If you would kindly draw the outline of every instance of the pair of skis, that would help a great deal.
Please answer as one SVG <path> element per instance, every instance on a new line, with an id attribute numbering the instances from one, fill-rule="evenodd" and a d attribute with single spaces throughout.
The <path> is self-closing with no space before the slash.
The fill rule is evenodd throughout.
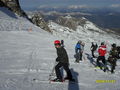
<path id="1" fill-rule="evenodd" d="M 75 81 L 70 81 L 66 79 L 62 79 L 64 80 L 62 82 L 56 81 L 54 81 L 55 76 L 56 78 L 55 71 L 55 66 L 59 63 L 57 62 L 56 61 L 52 69 L 50 75 L 49 73 L 49 77 L 48 80 L 40 80 L 35 78 L 31 80 L 36 83 L 42 83 L 55 84 L 64 84 L 67 83 L 65 84 L 71 83 L 72 84 L 79 83 Z"/>
<path id="2" fill-rule="evenodd" d="M 80 83 L 75 81 L 73 82 L 74 81 L 65 80 L 62 82 L 58 82 L 50 80 L 45 80 L 33 79 L 32 82 L 35 83 L 50 84 L 78 84 Z"/>
<path id="3" fill-rule="evenodd" d="M 61 82 L 57 82 L 53 80 L 55 77 L 56 76 L 54 70 L 55 72 L 55 67 L 58 63 L 59 62 L 55 62 L 54 66 L 50 74 L 49 75 L 49 83 L 66 83 L 64 82 L 76 83 L 76 81 L 70 81 L 66 79 L 62 79 L 64 80 Z"/>

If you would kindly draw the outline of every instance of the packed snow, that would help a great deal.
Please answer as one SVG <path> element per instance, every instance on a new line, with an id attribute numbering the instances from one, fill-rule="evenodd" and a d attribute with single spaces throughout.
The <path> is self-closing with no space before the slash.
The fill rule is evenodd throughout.
<path id="1" fill-rule="evenodd" d="M 100 41 L 104 40 L 108 42 L 108 47 L 110 47 L 110 45 L 109 44 L 114 42 L 120 45 L 120 41 L 115 37 L 106 34 L 104 35 L 103 36 L 97 33 L 93 33 L 89 31 L 84 31 L 88 34 L 86 36 L 81 28 L 82 32 L 74 32 L 66 27 L 64 31 L 63 29 L 65 28 L 54 23 L 50 24 L 56 28 L 52 28 L 58 31 L 54 31 L 52 35 L 36 26 L 31 23 L 26 19 L 13 14 L 13 13 L 8 10 L 4 8 L 0 8 L 0 90 L 120 90 L 120 76 L 119 78 L 120 72 L 120 61 L 117 62 L 117 66 L 116 69 L 115 74 L 111 74 L 100 70 L 95 71 L 94 66 L 90 63 L 91 51 L 90 53 L 91 40 L 95 41 L 96 40 L 100 45 Z M 48 79 L 55 62 L 55 58 L 57 57 L 56 53 L 56 49 L 55 49 L 53 44 L 54 40 L 60 39 L 59 40 L 63 39 L 65 43 L 65 47 L 68 53 L 69 58 L 70 62 L 70 68 L 72 72 L 73 76 L 79 83 L 74 84 L 67 82 L 69 83 L 49 83 Z M 85 50 L 84 52 L 83 61 L 79 63 L 74 63 L 75 60 L 74 55 L 75 53 L 74 48 L 76 43 L 79 39 L 83 40 L 85 43 Z M 96 80 L 113 80 L 117 81 L 113 83 L 110 82 L 106 83 L 97 83 Z M 84 27 L 79 27 L 82 28 Z M 69 33 L 72 32 L 71 34 Z"/>

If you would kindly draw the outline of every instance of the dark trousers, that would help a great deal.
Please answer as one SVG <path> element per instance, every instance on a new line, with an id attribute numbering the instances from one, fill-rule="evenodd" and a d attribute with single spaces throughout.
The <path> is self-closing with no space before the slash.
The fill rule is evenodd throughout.
<path id="1" fill-rule="evenodd" d="M 78 63 L 81 59 L 82 62 L 82 54 L 81 50 L 77 51 L 76 52 L 76 60 Z"/>
<path id="2" fill-rule="evenodd" d="M 111 73 L 113 73 L 115 69 L 115 65 L 112 65 L 111 68 Z"/>
<path id="3" fill-rule="evenodd" d="M 92 50 L 92 52 L 91 50 L 93 58 L 95 58 L 94 53 L 96 51 Z"/>
<path id="4" fill-rule="evenodd" d="M 111 73 L 113 73 L 115 69 L 116 65 L 117 58 L 115 57 L 109 57 L 108 60 L 111 65 Z"/>
<path id="5" fill-rule="evenodd" d="M 67 74 L 67 77 L 70 79 L 72 79 L 72 75 L 70 70 L 69 67 L 68 63 L 63 63 L 59 62 L 55 67 L 55 70 L 57 78 L 62 80 L 63 78 L 61 74 L 61 70 L 60 72 L 61 67 L 63 67 Z"/>
<path id="6" fill-rule="evenodd" d="M 102 60 L 103 65 L 104 63 L 104 68 L 106 68 L 106 63 L 105 56 L 99 56 L 97 59 L 97 66 L 101 67 L 101 65 L 100 61 Z"/>

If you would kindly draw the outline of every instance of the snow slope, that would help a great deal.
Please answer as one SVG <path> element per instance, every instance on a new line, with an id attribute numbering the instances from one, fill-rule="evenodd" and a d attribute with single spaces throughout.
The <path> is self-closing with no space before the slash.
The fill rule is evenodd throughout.
<path id="1" fill-rule="evenodd" d="M 104 71 L 99 70 L 96 72 L 90 63 L 91 62 L 87 59 L 87 55 L 84 55 L 84 61 L 78 64 L 74 63 L 74 46 L 77 40 L 78 39 L 62 37 L 54 36 L 50 34 L 35 26 L 25 19 L 17 16 L 15 15 L 15 17 L 10 16 L 12 13 L 14 16 L 14 14 L 3 8 L 1 8 L 0 9 L 0 90 L 120 90 L 120 85 L 119 87 L 120 80 L 120 76 L 119 78 L 120 73 L 119 68 L 120 70 L 120 62 L 118 61 L 116 69 L 116 73 L 112 75 L 113 74 L 109 74 L 102 72 Z M 53 66 L 54 66 L 54 62 L 56 57 L 56 51 L 52 42 L 57 39 L 64 39 L 65 43 L 65 47 L 68 53 L 70 61 L 70 66 L 72 73 L 74 77 L 79 83 L 77 84 L 66 83 L 60 84 L 50 84 L 47 82 L 51 71 Z M 96 80 L 116 80 L 116 83 L 96 83 Z M 86 41 L 85 53 L 87 53 L 89 57 L 90 55 L 91 57 L 89 49 L 90 45 L 89 42 Z M 37 78 L 38 82 L 32 80 Z M 32 31 L 29 31 L 30 28 L 32 28 Z M 1 11 L 1 9 L 5 10 L 3 11 L 5 12 Z"/>

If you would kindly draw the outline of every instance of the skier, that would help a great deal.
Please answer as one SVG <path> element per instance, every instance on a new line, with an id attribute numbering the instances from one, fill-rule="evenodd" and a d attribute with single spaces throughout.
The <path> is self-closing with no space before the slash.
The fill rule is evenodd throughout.
<path id="1" fill-rule="evenodd" d="M 63 82 L 66 78 L 67 79 L 70 81 L 75 81 L 72 76 L 71 72 L 69 68 L 69 61 L 67 53 L 64 47 L 62 47 L 60 41 L 59 40 L 55 40 L 54 43 L 55 47 L 57 51 L 57 54 L 58 58 L 57 56 L 56 60 L 58 63 L 55 67 L 55 71 L 57 78 L 51 81 L 59 82 Z M 60 72 L 61 68 L 62 66 L 63 68 L 66 72 L 67 74 L 67 78 L 66 76 L 63 80 L 63 76 L 61 74 L 61 70 Z"/>
<path id="2" fill-rule="evenodd" d="M 106 45 L 104 43 L 104 42 L 101 43 L 101 47 L 100 45 L 98 51 L 99 55 L 97 59 L 97 66 L 100 67 L 101 70 L 102 68 L 100 61 L 102 60 L 102 62 L 104 65 L 104 70 L 102 71 L 106 72 L 107 66 L 106 67 L 106 62 L 105 55 L 107 51 L 106 50 Z"/>
<path id="3" fill-rule="evenodd" d="M 82 55 L 84 47 L 82 44 L 82 42 L 83 41 L 79 40 L 76 45 L 75 48 L 76 57 L 76 61 L 75 62 L 79 63 L 79 61 L 82 61 Z"/>
<path id="4" fill-rule="evenodd" d="M 95 45 L 92 41 L 91 49 L 90 47 L 92 54 L 93 58 L 95 58 L 94 52 L 96 51 L 98 47 L 97 42 Z"/>
<path id="5" fill-rule="evenodd" d="M 115 43 L 113 43 L 112 46 L 112 48 L 111 48 L 109 56 L 108 61 L 111 65 L 111 73 L 114 73 L 115 68 L 117 59 L 118 57 L 118 53 L 117 48 Z"/>

